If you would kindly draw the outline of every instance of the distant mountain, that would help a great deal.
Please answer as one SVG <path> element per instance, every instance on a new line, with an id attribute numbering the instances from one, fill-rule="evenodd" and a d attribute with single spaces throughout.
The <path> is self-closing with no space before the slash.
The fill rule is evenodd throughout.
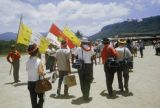
<path id="1" fill-rule="evenodd" d="M 10 41 L 11 40 L 16 40 L 17 34 L 15 33 L 9 32 L 4 33 L 0 34 L 0 40 Z"/>
<path id="2" fill-rule="evenodd" d="M 0 40 L 8 41 L 12 40 L 16 40 L 17 34 L 18 33 L 9 32 L 4 33 L 0 34 Z M 48 34 L 46 33 L 40 33 L 45 36 Z"/>
<path id="3" fill-rule="evenodd" d="M 160 15 L 158 16 L 151 17 L 145 18 L 144 17 L 141 21 L 134 19 L 135 20 L 130 20 L 119 23 L 117 23 L 105 26 L 101 29 L 101 31 L 89 37 L 89 39 L 93 40 L 100 39 L 104 37 L 114 37 L 116 35 L 120 35 L 130 33 L 160 33 Z"/>

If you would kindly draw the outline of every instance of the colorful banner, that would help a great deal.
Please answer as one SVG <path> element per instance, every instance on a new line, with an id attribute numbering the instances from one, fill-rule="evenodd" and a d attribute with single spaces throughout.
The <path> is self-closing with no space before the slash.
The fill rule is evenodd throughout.
<path id="1" fill-rule="evenodd" d="M 58 46 L 59 48 L 60 46 L 60 42 L 57 37 L 53 34 L 49 32 L 46 38 L 48 41 L 54 45 Z"/>
<path id="2" fill-rule="evenodd" d="M 42 53 L 46 53 L 46 49 L 47 50 L 50 43 L 49 42 L 45 37 L 41 37 L 39 45 L 39 52 Z"/>
<path id="3" fill-rule="evenodd" d="M 68 48 L 74 48 L 75 46 L 72 42 L 60 29 L 54 24 L 52 24 L 52 25 L 49 32 L 53 34 L 59 38 L 65 39 L 64 40 L 68 43 L 66 44 L 70 47 Z"/>
<path id="4" fill-rule="evenodd" d="M 32 29 L 25 25 L 26 24 L 21 23 L 20 25 L 19 32 L 17 39 L 17 43 L 19 43 L 23 44 L 27 46 L 29 45 L 32 34 Z"/>
<path id="5" fill-rule="evenodd" d="M 74 45 L 79 46 L 81 45 L 81 42 L 75 34 L 67 27 L 65 27 L 63 31 L 64 34 L 71 40 Z"/>
<path id="6" fill-rule="evenodd" d="M 22 23 L 20 25 L 19 33 L 17 39 L 17 43 L 19 43 L 23 44 L 27 46 L 30 44 L 36 43 L 38 45 L 40 52 L 41 53 L 45 53 L 45 51 L 48 47 L 49 43 L 45 38 L 44 36 L 37 32 L 32 31 L 32 29 L 26 25 Z"/>

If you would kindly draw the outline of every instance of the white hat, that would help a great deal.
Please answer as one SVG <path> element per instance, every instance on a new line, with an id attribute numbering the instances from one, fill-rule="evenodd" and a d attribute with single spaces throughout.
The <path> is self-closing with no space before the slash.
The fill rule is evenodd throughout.
<path id="1" fill-rule="evenodd" d="M 89 38 L 83 37 L 81 40 L 82 43 L 88 43 L 91 42 L 87 39 Z"/>

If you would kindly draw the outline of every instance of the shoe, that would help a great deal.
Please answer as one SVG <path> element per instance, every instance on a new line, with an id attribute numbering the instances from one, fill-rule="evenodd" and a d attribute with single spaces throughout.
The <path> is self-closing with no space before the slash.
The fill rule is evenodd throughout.
<path id="1" fill-rule="evenodd" d="M 19 80 L 18 81 L 14 81 L 14 83 L 22 82 Z"/>
<path id="2" fill-rule="evenodd" d="M 91 101 L 93 99 L 90 97 L 83 97 L 84 101 Z"/>
<path id="3" fill-rule="evenodd" d="M 129 89 L 127 88 L 125 88 L 125 92 L 128 93 L 129 93 Z"/>
<path id="4" fill-rule="evenodd" d="M 113 96 L 113 94 L 109 94 L 109 98 L 112 98 Z"/>

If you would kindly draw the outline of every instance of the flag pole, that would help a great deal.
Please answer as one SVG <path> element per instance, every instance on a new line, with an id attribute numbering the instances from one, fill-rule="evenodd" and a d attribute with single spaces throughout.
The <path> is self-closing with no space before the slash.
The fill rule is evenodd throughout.
<path id="1" fill-rule="evenodd" d="M 19 26 L 17 35 L 16 40 L 16 45 L 17 43 L 18 37 L 20 29 L 20 28 L 22 21 L 23 15 L 21 15 L 20 18 Z"/>

